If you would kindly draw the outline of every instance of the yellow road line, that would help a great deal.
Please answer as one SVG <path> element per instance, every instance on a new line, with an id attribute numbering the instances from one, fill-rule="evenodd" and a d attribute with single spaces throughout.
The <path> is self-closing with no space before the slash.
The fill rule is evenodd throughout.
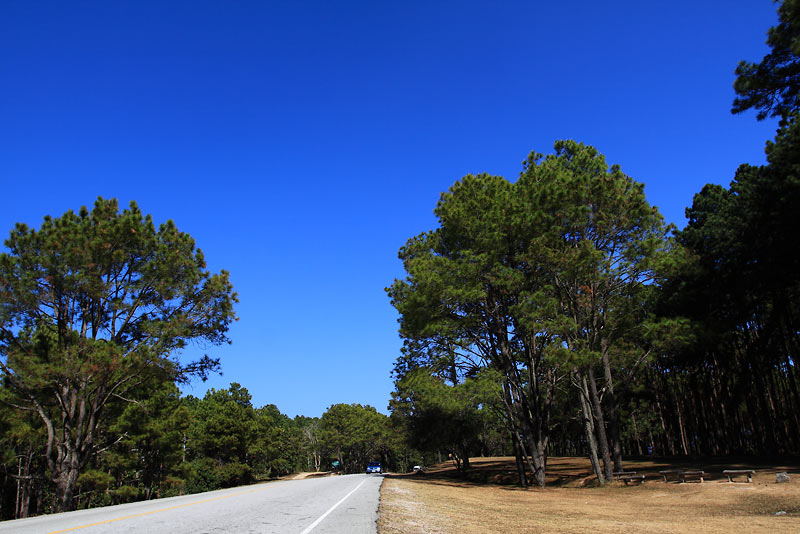
<path id="1" fill-rule="evenodd" d="M 176 509 L 204 503 L 222 500 L 229 498 L 259 491 L 265 488 L 259 488 L 250 490 L 213 498 L 203 500 L 151 511 L 98 522 L 60 530 L 47 533 L 50 534 L 59 534 L 85 528 L 114 522 L 148 515 Z"/>

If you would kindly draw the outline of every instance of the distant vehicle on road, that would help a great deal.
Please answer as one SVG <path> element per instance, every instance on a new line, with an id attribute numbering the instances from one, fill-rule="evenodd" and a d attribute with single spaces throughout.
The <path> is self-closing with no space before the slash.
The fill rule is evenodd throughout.
<path id="1" fill-rule="evenodd" d="M 367 467 L 366 469 L 366 473 L 368 474 L 375 473 L 382 473 L 382 466 L 380 462 L 370 462 Z"/>

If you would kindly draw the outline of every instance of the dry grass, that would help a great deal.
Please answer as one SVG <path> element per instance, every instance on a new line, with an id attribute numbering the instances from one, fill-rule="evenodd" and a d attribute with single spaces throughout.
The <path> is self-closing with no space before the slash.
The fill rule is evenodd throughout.
<path id="1" fill-rule="evenodd" d="M 473 459 L 475 472 L 471 480 L 455 479 L 453 467 L 441 465 L 421 475 L 387 476 L 382 486 L 379 519 L 379 534 L 455 534 L 525 532 L 548 533 L 581 533 L 586 532 L 631 533 L 638 532 L 671 533 L 680 532 L 719 533 L 745 530 L 751 532 L 800 532 L 800 470 L 793 466 L 758 466 L 752 483 L 728 483 L 721 471 L 726 468 L 747 467 L 740 463 L 699 463 L 692 466 L 712 474 L 705 483 L 664 483 L 657 472 L 664 469 L 690 467 L 686 464 L 643 461 L 626 461 L 626 468 L 648 476 L 645 485 L 627 486 L 617 482 L 600 488 L 594 485 L 588 462 L 579 458 L 552 458 L 549 463 L 548 488 L 521 490 L 506 484 L 513 479 L 513 460 L 505 458 Z M 776 470 L 788 470 L 793 477 L 789 483 L 775 484 Z"/>

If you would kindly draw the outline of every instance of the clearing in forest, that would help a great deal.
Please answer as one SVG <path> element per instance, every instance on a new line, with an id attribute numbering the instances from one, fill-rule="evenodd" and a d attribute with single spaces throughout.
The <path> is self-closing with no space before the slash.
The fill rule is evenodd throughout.
<path id="1" fill-rule="evenodd" d="M 636 460 L 625 461 L 625 469 L 646 475 L 646 483 L 626 486 L 618 481 L 597 487 L 588 460 L 581 458 L 549 458 L 546 489 L 524 489 L 513 486 L 515 474 L 513 458 L 475 458 L 471 460 L 473 472 L 465 479 L 459 478 L 453 466 L 445 463 L 426 470 L 425 474 L 387 475 L 382 486 L 379 519 L 379 534 L 576 533 L 592 532 L 611 533 L 665 533 L 688 532 L 698 533 L 761 532 L 800 532 L 800 466 L 796 461 L 786 465 L 720 459 L 692 462 Z M 705 482 L 665 483 L 658 472 L 671 469 L 698 469 L 706 471 Z M 743 477 L 737 477 L 740 482 L 728 483 L 723 469 L 756 469 L 752 484 Z M 792 479 L 788 482 L 776 484 L 775 472 L 787 471 Z"/>

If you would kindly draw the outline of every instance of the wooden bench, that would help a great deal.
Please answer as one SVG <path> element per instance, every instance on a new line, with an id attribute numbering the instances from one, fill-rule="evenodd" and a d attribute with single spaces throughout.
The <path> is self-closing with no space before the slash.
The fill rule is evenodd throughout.
<path id="1" fill-rule="evenodd" d="M 676 479 L 680 477 L 680 472 L 681 474 L 682 470 L 676 469 L 672 470 L 667 470 L 659 471 L 659 475 L 660 474 L 664 477 L 664 481 L 668 483 L 668 476 L 672 475 L 676 475 Z"/>
<path id="2" fill-rule="evenodd" d="M 681 483 L 685 483 L 687 474 L 689 476 L 698 476 L 701 484 L 704 480 L 704 471 L 698 470 L 693 470 L 673 469 L 675 470 L 670 470 L 658 471 L 664 477 L 664 481 L 668 483 L 668 477 L 674 475 Z"/>
<path id="3" fill-rule="evenodd" d="M 617 479 L 623 481 L 627 486 L 629 482 L 637 481 L 641 483 L 639 484 L 644 484 L 645 479 L 645 475 L 627 475 L 621 476 Z"/>
<path id="4" fill-rule="evenodd" d="M 681 483 L 685 483 L 687 474 L 689 476 L 699 476 L 699 482 L 703 484 L 704 478 L 704 471 L 700 470 L 684 470 L 679 472 L 680 480 L 681 478 Z"/>
<path id="5" fill-rule="evenodd" d="M 612 473 L 613 477 L 617 480 L 621 480 L 621 477 L 627 476 L 634 475 L 638 472 L 634 471 L 617 471 L 619 472 L 614 472 Z"/>
<path id="6" fill-rule="evenodd" d="M 755 470 L 750 470 L 744 469 L 746 470 L 723 470 L 723 474 L 727 476 L 729 482 L 733 482 L 732 478 L 738 475 L 746 474 L 747 479 L 747 483 L 750 483 L 752 479 L 752 475 L 754 474 Z"/>

